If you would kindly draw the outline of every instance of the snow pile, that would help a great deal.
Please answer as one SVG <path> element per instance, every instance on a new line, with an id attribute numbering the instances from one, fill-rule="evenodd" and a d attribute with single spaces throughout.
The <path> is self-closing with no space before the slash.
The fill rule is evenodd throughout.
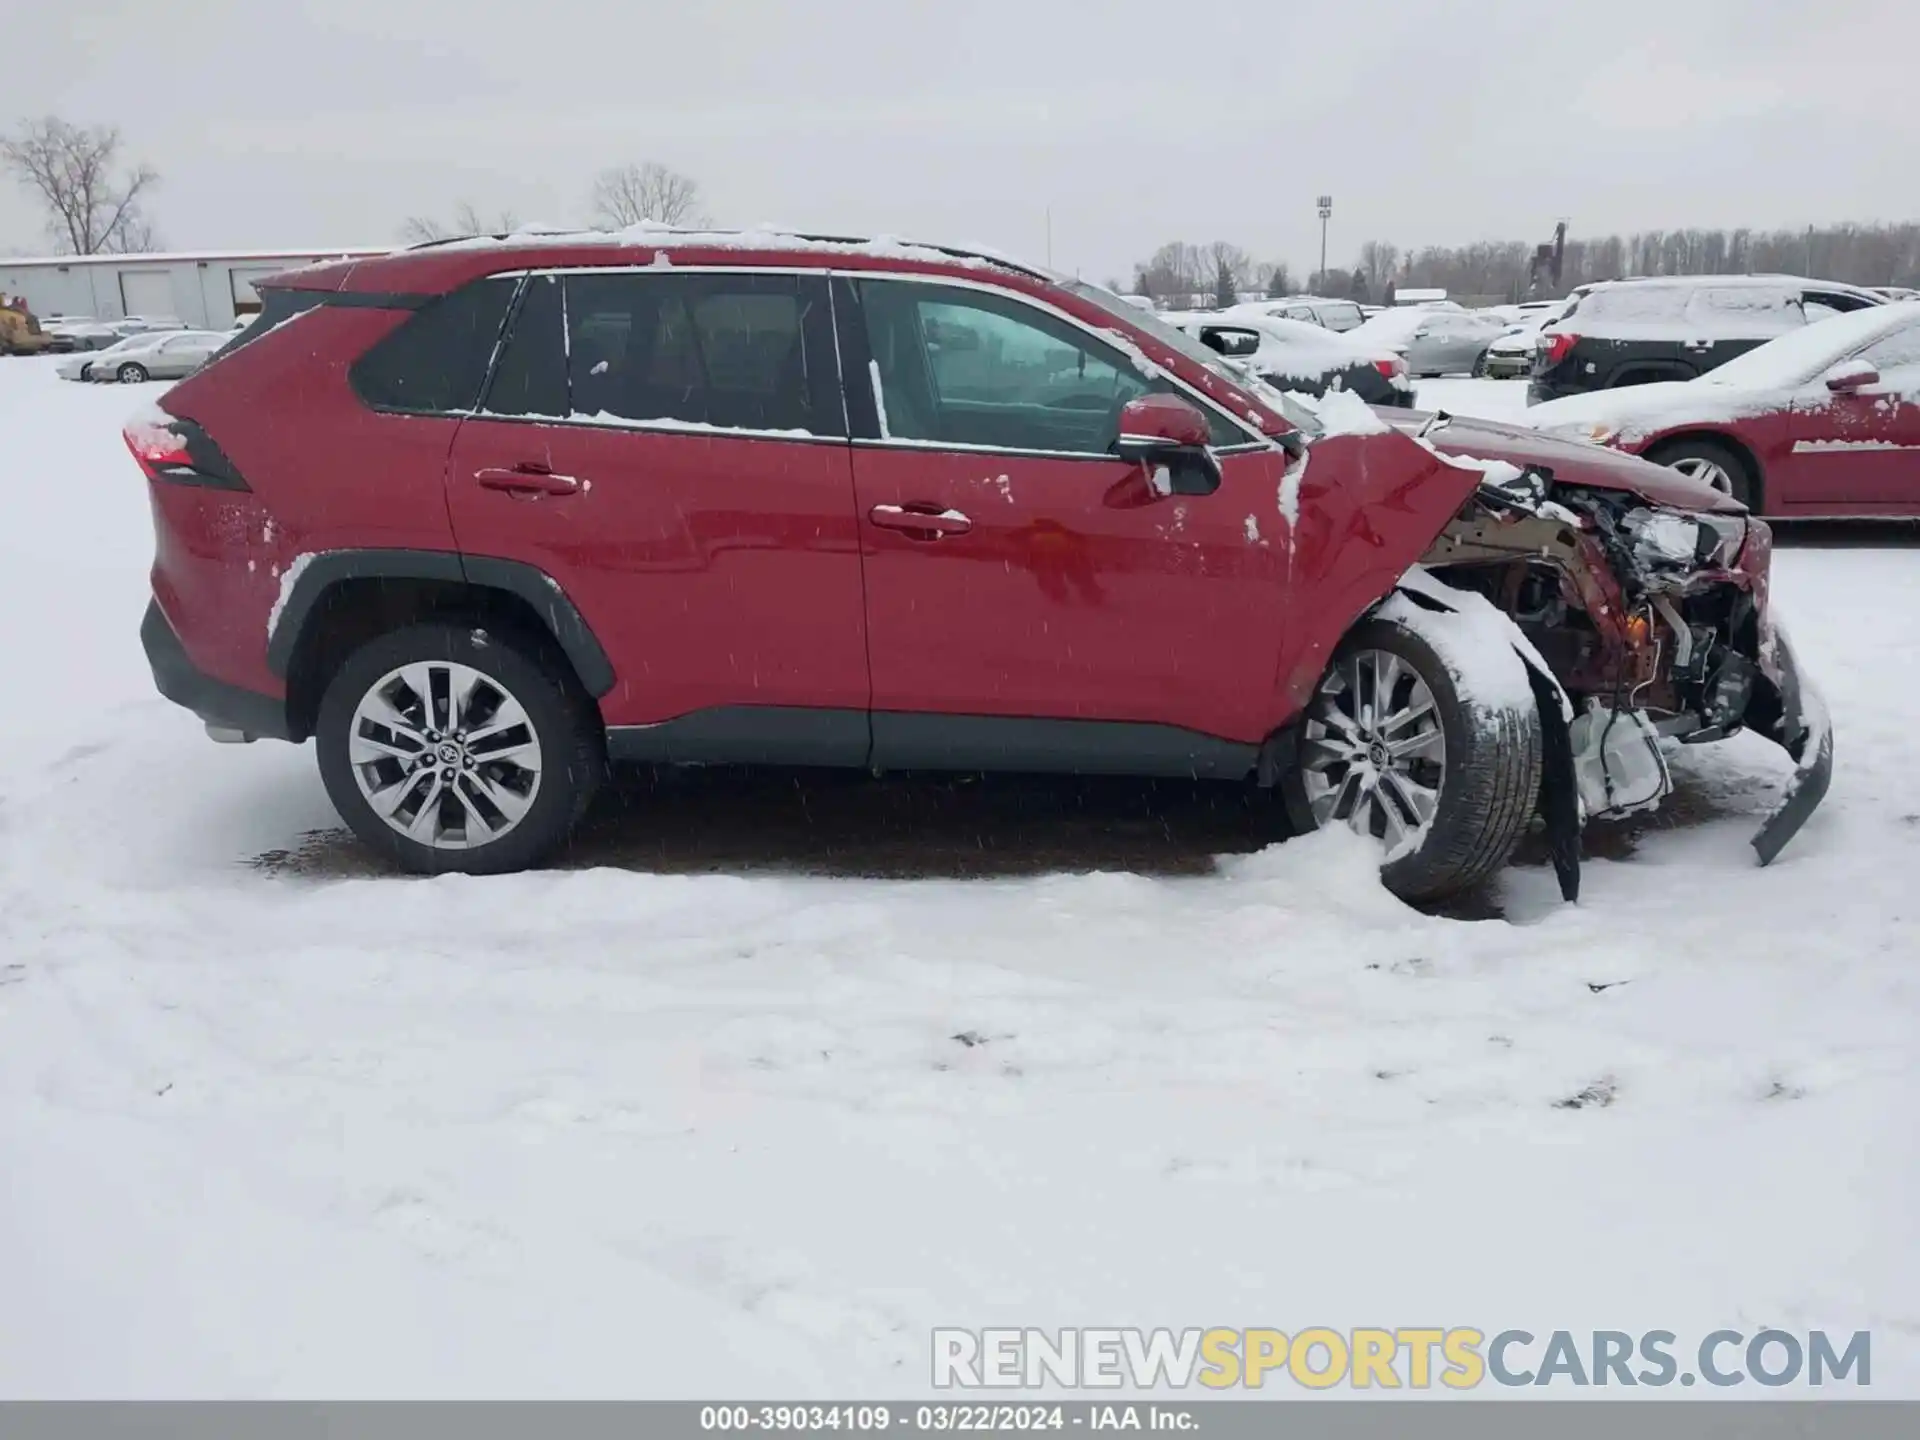
<path id="1" fill-rule="evenodd" d="M 1363 400 L 1353 392 L 1342 390 L 1330 390 L 1323 395 L 1308 399 L 1306 403 L 1319 420 L 1324 436 L 1356 435 L 1361 436 L 1389 433 L 1393 428 Z"/>
<path id="2" fill-rule="evenodd" d="M 1374 613 L 1380 618 L 1393 621 L 1416 633 L 1434 649 L 1454 680 L 1460 697 L 1469 707 L 1490 715 L 1499 710 L 1532 707 L 1535 702 L 1527 667 L 1517 646 L 1532 648 L 1510 620 L 1483 597 L 1445 584 L 1417 565 Z"/>

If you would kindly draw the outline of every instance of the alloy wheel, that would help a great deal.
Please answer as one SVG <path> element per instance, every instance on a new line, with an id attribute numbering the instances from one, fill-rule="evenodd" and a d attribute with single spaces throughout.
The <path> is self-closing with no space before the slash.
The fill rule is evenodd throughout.
<path id="1" fill-rule="evenodd" d="M 368 689 L 354 711 L 348 739 L 348 763 L 368 805 L 392 830 L 435 849 L 465 849 L 495 841 L 518 826 L 534 803 L 541 781 L 542 747 L 525 707 L 497 680 L 476 668 L 450 661 L 424 661 L 393 669 Z"/>
<path id="2" fill-rule="evenodd" d="M 1416 844 L 1435 814 L 1446 772 L 1446 745 L 1435 698 L 1429 686 L 1405 660 L 1389 651 L 1368 648 L 1345 655 L 1328 674 L 1309 707 L 1305 728 L 1301 782 L 1316 825 L 1343 821 L 1357 833 L 1382 841 L 1391 860 Z"/>
<path id="3" fill-rule="evenodd" d="M 1688 477 L 1705 482 L 1720 492 L 1731 495 L 1733 491 L 1732 477 L 1724 467 L 1711 459 L 1696 456 L 1675 460 L 1669 467 Z"/>

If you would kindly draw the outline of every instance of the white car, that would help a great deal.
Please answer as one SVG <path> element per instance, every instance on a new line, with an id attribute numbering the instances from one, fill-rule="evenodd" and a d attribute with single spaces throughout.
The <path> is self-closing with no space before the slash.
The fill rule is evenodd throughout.
<path id="1" fill-rule="evenodd" d="M 1350 390 L 1369 404 L 1407 407 L 1413 402 L 1404 361 L 1391 351 L 1309 323 L 1256 313 L 1238 307 L 1224 312 L 1164 312 L 1160 318 L 1186 332 L 1280 391 L 1318 396 L 1330 390 Z"/>
<path id="2" fill-rule="evenodd" d="M 1488 344 L 1479 373 L 1490 378 L 1508 378 L 1525 377 L 1531 373 L 1542 330 L 1563 316 L 1575 302 L 1570 298 L 1533 307 L 1498 337 Z"/>
<path id="3" fill-rule="evenodd" d="M 1267 300 L 1246 301 L 1232 308 L 1237 312 L 1254 313 L 1315 325 L 1328 330 L 1343 333 L 1358 328 L 1366 318 L 1362 308 L 1356 301 L 1301 295 Z"/>
<path id="4" fill-rule="evenodd" d="M 232 337 L 224 332 L 176 330 L 149 332 L 130 336 L 105 349 L 72 355 L 55 366 L 58 377 L 78 381 L 136 383 L 152 379 L 178 379 L 192 373 Z"/>

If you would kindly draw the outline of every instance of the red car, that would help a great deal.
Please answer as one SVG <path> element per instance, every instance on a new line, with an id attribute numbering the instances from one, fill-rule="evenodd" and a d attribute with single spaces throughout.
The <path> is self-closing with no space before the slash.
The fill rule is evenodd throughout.
<path id="1" fill-rule="evenodd" d="M 158 686 L 226 740 L 315 738 L 321 775 L 342 816 L 367 843 L 414 870 L 504 871 L 534 863 L 564 841 L 611 761 L 1173 774 L 1278 787 L 1298 825 L 1343 822 L 1381 841 L 1387 883 L 1413 897 L 1470 886 L 1501 865 L 1536 808 L 1548 816 L 1565 890 L 1575 889 L 1582 817 L 1656 803 L 1667 786 L 1659 736 L 1712 739 L 1748 725 L 1804 762 L 1793 800 L 1755 843 L 1769 860 L 1825 790 L 1831 742 L 1766 604 L 1770 533 L 1731 500 L 1655 466 L 1518 431 L 1422 416 L 1416 437 L 1342 393 L 1313 415 L 1204 346 L 1103 290 L 995 258 L 899 242 L 641 230 L 474 240 L 298 271 L 263 285 L 263 317 L 126 433 L 150 484 L 158 543 L 143 637 Z"/>
<path id="2" fill-rule="evenodd" d="M 1753 511 L 1779 517 L 1920 516 L 1920 304 L 1902 302 L 1863 309 L 1805 326 L 1757 347 L 1696 379 L 1601 391 L 1540 404 L 1527 412 L 1526 423 L 1547 434 L 1603 444 L 1685 472 L 1738 499 Z"/>

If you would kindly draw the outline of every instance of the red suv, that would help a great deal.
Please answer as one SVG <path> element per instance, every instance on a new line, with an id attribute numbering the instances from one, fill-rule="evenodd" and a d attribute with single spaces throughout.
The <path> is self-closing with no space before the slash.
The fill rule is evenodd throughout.
<path id="1" fill-rule="evenodd" d="M 638 230 L 615 234 L 478 238 L 306 270 L 264 284 L 261 319 L 126 432 L 150 483 L 158 541 L 143 639 L 161 692 L 199 713 L 217 739 L 316 738 L 321 775 L 340 813 L 365 841 L 410 869 L 496 872 L 533 864 L 565 839 L 611 761 L 1172 774 L 1279 786 L 1299 825 L 1344 822 L 1382 842 L 1388 883 L 1418 897 L 1471 885 L 1503 862 L 1536 808 L 1547 817 L 1570 894 L 1584 816 L 1657 801 L 1666 781 L 1656 738 L 1761 729 L 1806 761 L 1795 804 L 1767 832 L 1766 859 L 1825 788 L 1827 740 L 1766 615 L 1767 529 L 1731 500 L 1644 461 L 1495 426 L 1394 412 L 1397 428 L 1346 394 L 1307 411 L 1206 347 L 1100 289 L 980 255 L 895 242 Z"/>

